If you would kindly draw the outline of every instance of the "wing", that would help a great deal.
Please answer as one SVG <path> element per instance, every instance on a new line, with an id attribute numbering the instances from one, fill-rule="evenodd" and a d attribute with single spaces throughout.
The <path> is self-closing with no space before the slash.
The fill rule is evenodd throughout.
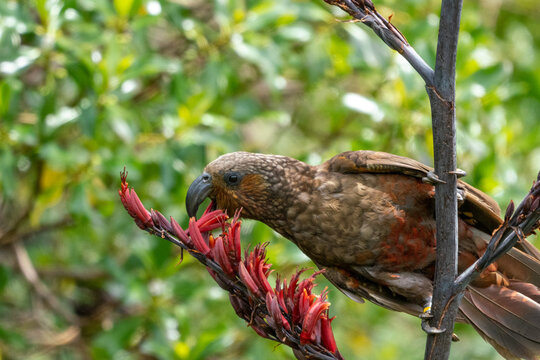
<path id="1" fill-rule="evenodd" d="M 329 160 L 324 164 L 328 171 L 347 174 L 362 173 L 395 173 L 420 178 L 424 178 L 434 169 L 415 160 L 408 158 L 383 152 L 369 151 L 348 151 L 335 156 Z M 460 205 L 459 212 L 461 218 L 472 225 L 490 234 L 495 229 L 503 222 L 500 216 L 500 209 L 497 203 L 491 198 L 479 190 L 458 179 L 458 188 L 464 192 L 464 202 Z"/>
<path id="2" fill-rule="evenodd" d="M 329 171 L 347 174 L 362 173 L 394 173 L 421 178 L 426 177 L 428 173 L 434 170 L 434 169 L 415 160 L 408 158 L 384 152 L 368 151 L 348 151 L 335 156 L 322 165 Z M 459 214 L 460 218 L 477 228 L 489 234 L 501 225 L 502 221 L 498 204 L 490 197 L 486 194 L 461 180 L 458 180 L 458 187 L 463 193 L 464 197 L 464 201 L 459 208 Z M 527 241 L 520 241 L 515 247 L 529 255 L 536 260 L 540 260 L 540 251 Z"/>

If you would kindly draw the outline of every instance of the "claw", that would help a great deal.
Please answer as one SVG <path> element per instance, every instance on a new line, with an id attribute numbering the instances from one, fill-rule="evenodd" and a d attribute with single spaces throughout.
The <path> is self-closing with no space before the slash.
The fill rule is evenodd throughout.
<path id="1" fill-rule="evenodd" d="M 433 327 L 429 325 L 427 320 L 426 319 L 422 319 L 421 326 L 423 331 L 424 331 L 428 334 L 438 334 L 442 333 L 446 331 L 445 329 L 441 329 L 436 327 Z"/>
<path id="2" fill-rule="evenodd" d="M 455 169 L 457 170 L 451 171 L 448 173 L 453 174 L 457 176 L 457 178 L 460 178 L 466 176 L 467 174 L 464 170 L 460 169 Z"/>
<path id="3" fill-rule="evenodd" d="M 460 339 L 457 334 L 453 333 L 452 336 L 452 340 L 453 342 L 457 342 L 461 340 Z"/>
<path id="4" fill-rule="evenodd" d="M 438 184 L 442 184 L 446 183 L 446 182 L 440 179 L 433 171 L 429 171 L 426 175 L 425 177 L 422 177 L 422 181 L 425 183 L 431 184 L 434 185 Z"/>

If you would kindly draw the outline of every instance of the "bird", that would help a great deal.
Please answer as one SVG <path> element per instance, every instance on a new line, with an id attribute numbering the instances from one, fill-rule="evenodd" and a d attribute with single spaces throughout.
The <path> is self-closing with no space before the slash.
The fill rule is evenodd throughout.
<path id="1" fill-rule="evenodd" d="M 291 241 L 322 270 L 325 277 L 342 292 L 357 302 L 369 301 L 388 309 L 422 317 L 431 303 L 436 253 L 435 184 L 437 179 L 432 168 L 412 159 L 384 152 L 361 150 L 343 152 L 316 167 L 286 156 L 243 152 L 228 153 L 209 163 L 189 187 L 186 197 L 186 208 L 189 216 L 195 216 L 200 205 L 207 198 L 212 199 L 212 207 L 233 214 L 240 208 L 242 217 L 260 221 Z M 490 265 L 466 287 L 456 321 L 469 324 L 506 359 L 540 359 L 540 251 L 525 239 Z M 483 254 L 494 230 L 502 224 L 499 205 L 489 195 L 458 179 L 458 271 L 464 271 Z"/>

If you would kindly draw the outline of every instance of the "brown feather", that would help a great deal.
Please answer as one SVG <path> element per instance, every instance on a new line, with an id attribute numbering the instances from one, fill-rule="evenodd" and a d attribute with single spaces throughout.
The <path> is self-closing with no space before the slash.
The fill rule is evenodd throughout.
<path id="1" fill-rule="evenodd" d="M 518 335 L 506 328 L 501 326 L 478 308 L 471 302 L 469 289 L 467 289 L 465 295 L 460 304 L 460 310 L 461 314 L 459 316 L 465 318 L 465 321 L 474 327 L 480 335 L 496 349 L 501 355 L 507 359 L 517 359 L 521 358 L 529 360 L 536 360 L 538 351 L 537 344 L 529 340 Z"/>
<path id="2" fill-rule="evenodd" d="M 537 287 L 540 287 L 540 262 L 531 256 L 515 248 L 514 248 L 509 251 L 496 262 L 501 270 L 511 279 L 518 279 L 524 282 L 530 283 Z"/>
<path id="3" fill-rule="evenodd" d="M 529 255 L 533 258 L 539 260 L 540 260 L 540 251 L 529 242 L 525 240 L 526 241 L 520 241 L 516 244 L 516 248 L 520 249 L 520 250 Z"/>
<path id="4" fill-rule="evenodd" d="M 518 292 L 519 292 L 524 295 L 531 299 L 537 303 L 540 304 L 540 289 L 536 286 L 535 285 L 519 281 L 510 281 L 510 283 L 509 288 Z"/>
<path id="5" fill-rule="evenodd" d="M 540 305 L 528 297 L 514 290 L 504 287 L 491 286 L 484 288 L 470 287 L 470 299 L 473 304 L 484 313 L 490 314 L 490 318 L 516 333 L 537 343 L 540 345 Z"/>
<path id="6" fill-rule="evenodd" d="M 395 173 L 422 178 L 434 169 L 415 160 L 408 158 L 384 152 L 366 151 L 348 151 L 335 156 L 322 165 L 327 167 L 329 171 L 344 173 Z M 468 184 L 458 179 L 458 187 L 465 191 L 465 201 L 459 208 L 461 215 L 474 220 L 474 225 L 479 228 L 489 233 L 496 229 L 502 222 L 500 215 L 500 209 L 498 205 L 494 200 L 484 193 Z"/>
<path id="7" fill-rule="evenodd" d="M 513 290 L 491 286 L 487 288 L 468 287 L 460 306 L 460 310 L 468 322 L 476 328 L 482 336 L 494 346 L 500 354 L 508 359 L 513 358 L 536 359 L 540 356 L 540 322 L 536 322 L 540 313 L 539 305 L 529 299 L 525 301 L 523 295 Z"/>

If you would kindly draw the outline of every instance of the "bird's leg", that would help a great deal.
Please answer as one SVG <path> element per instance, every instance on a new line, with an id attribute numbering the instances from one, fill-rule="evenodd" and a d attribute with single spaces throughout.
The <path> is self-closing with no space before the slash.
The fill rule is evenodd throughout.
<path id="1" fill-rule="evenodd" d="M 428 334 L 438 334 L 443 333 L 446 329 L 442 329 L 429 325 L 428 321 L 433 317 L 431 310 L 432 302 L 432 297 L 430 296 L 423 309 L 423 313 L 418 316 L 421 318 L 421 324 L 422 330 Z M 456 342 L 460 341 L 459 337 L 454 332 L 452 335 L 452 342 Z"/>
<path id="2" fill-rule="evenodd" d="M 442 329 L 429 325 L 428 321 L 433 317 L 431 310 L 432 302 L 432 297 L 430 296 L 427 301 L 423 309 L 423 313 L 418 316 L 421 318 L 421 326 L 424 331 L 429 334 L 436 334 L 443 333 L 446 329 Z M 459 337 L 454 332 L 452 335 L 452 342 L 456 342 L 460 341 Z"/>
<path id="3" fill-rule="evenodd" d="M 420 318 L 425 319 L 429 319 L 433 317 L 433 316 L 431 312 L 432 300 L 432 296 L 429 296 L 426 300 L 426 301 L 423 308 L 423 313 L 419 315 Z"/>
<path id="4" fill-rule="evenodd" d="M 446 330 L 431 326 L 428 322 L 433 316 L 431 312 L 432 300 L 432 296 L 428 296 L 426 303 L 424 304 L 423 313 L 418 316 L 421 318 L 421 326 L 424 331 L 429 334 L 437 334 L 442 333 Z"/>
<path id="5" fill-rule="evenodd" d="M 432 284 L 431 280 L 422 274 L 413 272 L 388 272 L 378 268 L 372 267 L 358 267 L 353 267 L 364 276 L 368 277 L 381 284 L 388 286 L 391 291 L 404 297 L 410 302 L 422 305 L 423 312 L 419 316 L 422 320 L 422 329 L 429 334 L 436 334 L 444 332 L 446 330 L 430 326 L 427 321 L 432 317 L 431 311 L 432 297 Z"/>

